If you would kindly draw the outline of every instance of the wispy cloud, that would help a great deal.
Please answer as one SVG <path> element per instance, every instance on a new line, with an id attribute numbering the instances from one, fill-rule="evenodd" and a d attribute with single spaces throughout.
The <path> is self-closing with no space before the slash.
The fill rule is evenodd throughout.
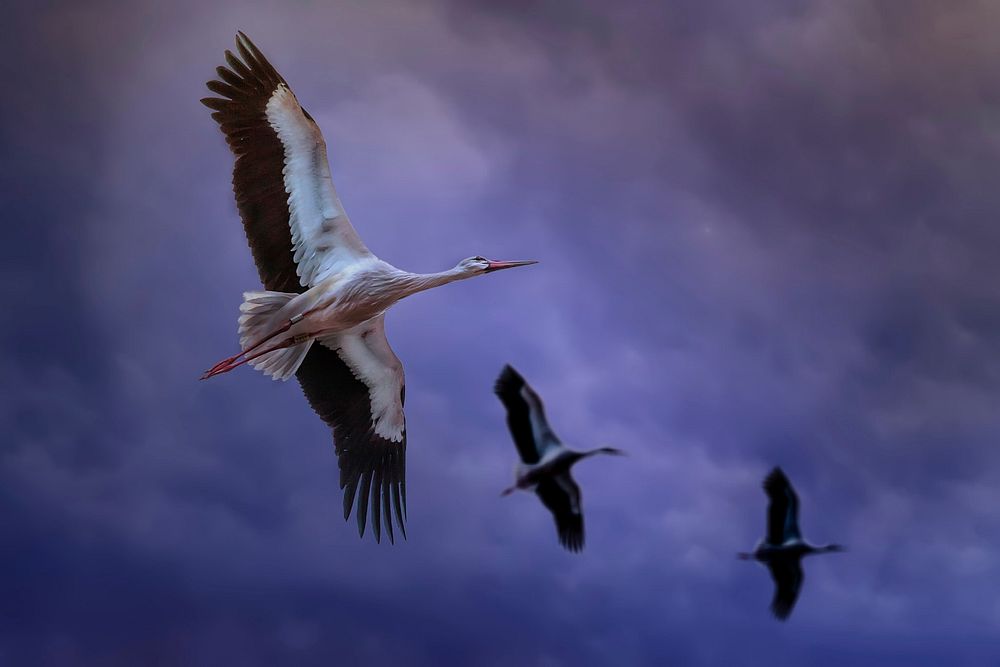
<path id="1" fill-rule="evenodd" d="M 214 4 L 54 4 L 13 13 L 14 38 L 0 46 L 7 74 L 0 167 L 10 205 L 2 246 L 5 302 L 3 376 L 0 547 L 0 659 L 12 664 L 275 663 L 428 664 L 744 664 L 765 649 L 779 661 L 815 664 L 980 664 L 992 658 L 999 614 L 989 596 L 968 594 L 996 582 L 997 401 L 1000 391 L 997 248 L 997 11 L 983 3 L 912 2 L 900 8 L 861 2 L 598 4 L 368 3 L 274 5 L 234 1 Z M 331 436 L 292 386 L 246 372 L 198 384 L 199 371 L 234 348 L 239 293 L 258 284 L 229 192 L 230 156 L 198 97 L 237 28 L 247 30 L 280 68 L 325 131 L 339 193 L 360 232 L 386 259 L 415 270 L 436 270 L 470 254 L 543 260 L 535 267 L 418 296 L 389 315 L 388 336 L 407 367 L 410 541 L 391 548 L 361 541 L 342 520 Z M 572 445 L 620 445 L 630 457 L 580 465 L 589 544 L 579 559 L 558 548 L 548 514 L 528 495 L 499 500 L 515 457 L 490 386 L 503 362 L 516 364 L 544 395 L 554 426 Z M 764 530 L 763 473 L 781 463 L 799 487 L 806 533 L 850 546 L 848 554 L 809 564 L 802 599 L 788 627 L 767 617 L 770 583 L 764 570 L 734 561 Z"/>

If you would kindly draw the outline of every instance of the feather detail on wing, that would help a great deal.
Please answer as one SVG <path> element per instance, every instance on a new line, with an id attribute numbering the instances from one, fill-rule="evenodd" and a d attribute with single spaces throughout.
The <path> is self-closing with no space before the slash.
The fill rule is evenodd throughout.
<path id="1" fill-rule="evenodd" d="M 549 448 L 560 443 L 558 439 L 548 424 L 541 399 L 519 373 L 511 365 L 506 365 L 501 372 L 495 384 L 494 391 L 506 408 L 508 427 L 523 463 L 530 465 L 537 463 Z"/>
<path id="2" fill-rule="evenodd" d="M 344 510 L 346 519 L 356 498 L 359 533 L 363 535 L 370 494 L 372 526 L 376 539 L 380 539 L 380 518 L 384 523 L 391 542 L 393 537 L 391 508 L 395 508 L 396 521 L 405 537 L 405 486 L 403 462 L 405 457 L 406 438 L 404 410 L 405 386 L 402 364 L 392 350 L 385 336 L 384 320 L 381 315 L 362 329 L 321 339 L 322 346 L 335 352 L 337 357 L 347 368 L 355 384 L 350 384 L 353 395 L 350 410 L 342 410 L 336 419 L 328 421 L 333 425 L 341 469 L 341 486 L 344 490 Z"/>
<path id="3" fill-rule="evenodd" d="M 343 491 L 343 510 L 345 520 L 349 518 L 356 501 L 356 512 L 359 534 L 363 536 L 371 505 L 370 523 L 376 540 L 380 540 L 383 523 L 391 543 L 394 539 L 392 514 L 394 510 L 396 523 L 405 539 L 406 500 L 405 465 L 406 441 L 405 425 L 399 440 L 389 440 L 375 433 L 371 411 L 370 390 L 352 371 L 338 353 L 323 345 L 314 345 L 297 374 L 306 397 L 313 409 L 332 428 L 340 474 L 340 487 Z M 405 398 L 405 390 L 400 387 L 400 406 Z"/>
<path id="4" fill-rule="evenodd" d="M 578 552 L 582 550 L 584 545 L 584 529 L 580 489 L 568 473 L 564 473 L 555 477 L 544 478 L 537 486 L 535 492 L 554 517 L 560 542 L 566 549 L 572 552 Z"/>
<path id="5" fill-rule="evenodd" d="M 314 285 L 330 272 L 372 256 L 357 234 L 346 215 L 331 180 L 325 142 L 316 123 L 300 105 L 286 82 L 252 42 L 240 32 L 235 43 L 239 58 L 226 51 L 227 66 L 216 68 L 219 79 L 208 82 L 208 88 L 218 96 L 203 99 L 202 103 L 210 108 L 237 159 L 232 180 L 237 203 L 262 281 L 271 289 L 288 292 L 301 291 L 298 287 Z M 291 250 L 292 267 L 282 256 Z M 298 280 L 287 272 L 290 267 Z"/>

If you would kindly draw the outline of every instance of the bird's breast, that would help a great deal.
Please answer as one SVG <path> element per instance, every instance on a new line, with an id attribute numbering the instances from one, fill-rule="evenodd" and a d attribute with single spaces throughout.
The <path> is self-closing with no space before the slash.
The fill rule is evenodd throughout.
<path id="1" fill-rule="evenodd" d="M 315 320 L 325 329 L 336 329 L 343 330 L 359 325 L 384 313 L 393 301 L 381 293 L 376 283 L 365 279 L 364 273 L 358 273 L 323 285 L 326 289 L 316 308 Z"/>

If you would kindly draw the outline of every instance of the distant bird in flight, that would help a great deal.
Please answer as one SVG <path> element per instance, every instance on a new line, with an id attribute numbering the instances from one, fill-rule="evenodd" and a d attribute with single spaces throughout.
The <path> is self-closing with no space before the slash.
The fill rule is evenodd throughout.
<path id="1" fill-rule="evenodd" d="M 346 521 L 357 497 L 356 517 L 360 536 L 364 535 L 370 495 L 372 531 L 380 541 L 380 510 L 390 542 L 394 541 L 390 504 L 399 528 L 406 537 L 404 378 L 403 367 L 386 340 L 383 313 L 402 298 L 431 288 L 499 270 L 535 263 L 531 261 L 493 261 L 477 256 L 460 261 L 454 268 L 430 275 L 405 272 L 376 257 L 363 243 L 348 218 L 332 183 L 323 135 L 311 116 L 302 108 L 286 82 L 242 31 L 236 38 L 237 57 L 225 51 L 226 66 L 217 67 L 218 79 L 206 84 L 217 96 L 200 100 L 211 109 L 234 155 L 233 189 L 246 234 L 265 291 L 245 292 L 239 322 L 241 353 L 217 363 L 201 379 L 225 373 L 245 363 L 280 381 L 296 375 L 312 408 L 333 429 Z"/>
<path id="2" fill-rule="evenodd" d="M 757 560 L 768 567 L 775 584 L 775 591 L 770 610 L 779 619 L 784 620 L 788 618 L 796 602 L 803 580 L 801 561 L 804 556 L 821 553 L 842 552 L 845 548 L 837 544 L 814 546 L 803 540 L 798 527 L 798 498 L 792 486 L 780 467 L 775 467 L 764 480 L 763 487 L 769 499 L 766 536 L 755 547 L 752 553 L 737 553 L 738 558 L 745 560 Z"/>
<path id="3" fill-rule="evenodd" d="M 540 397 L 514 368 L 506 364 L 496 381 L 495 392 L 507 410 L 507 423 L 521 460 L 515 471 L 515 484 L 503 491 L 501 495 L 505 496 L 519 489 L 535 492 L 554 517 L 561 545 L 573 552 L 579 552 L 584 547 L 584 530 L 580 489 L 571 476 L 570 468 L 580 460 L 599 454 L 624 455 L 620 449 L 604 447 L 582 452 L 566 448 L 548 425 Z"/>

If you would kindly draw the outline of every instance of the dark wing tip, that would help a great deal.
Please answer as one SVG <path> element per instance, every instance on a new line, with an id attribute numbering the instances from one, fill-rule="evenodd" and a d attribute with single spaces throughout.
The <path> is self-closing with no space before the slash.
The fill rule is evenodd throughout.
<path id="1" fill-rule="evenodd" d="M 791 486 L 787 477 L 780 467 L 775 466 L 764 479 L 762 485 L 765 491 L 769 494 L 787 487 Z"/>
<path id="2" fill-rule="evenodd" d="M 380 541 L 383 526 L 390 542 L 394 545 L 395 533 L 390 523 L 393 518 L 400 534 L 406 539 L 405 429 L 400 441 L 388 441 L 373 433 L 367 387 L 355 377 L 337 353 L 329 348 L 314 346 L 296 373 L 307 400 L 312 408 L 332 430 L 340 475 L 339 485 L 343 492 L 343 513 L 345 521 L 349 521 L 353 509 L 356 513 L 359 536 L 363 538 L 369 520 L 376 541 Z"/>
<path id="3" fill-rule="evenodd" d="M 406 511 L 405 476 L 405 462 L 403 452 L 395 450 L 405 445 L 387 444 L 374 436 L 369 443 L 362 443 L 360 447 L 369 447 L 376 450 L 357 459 L 342 448 L 338 454 L 342 468 L 343 509 L 345 522 L 350 520 L 351 510 L 355 510 L 359 537 L 363 538 L 366 529 L 369 525 L 376 542 L 381 543 L 383 528 L 390 544 L 395 544 L 394 522 L 404 540 L 407 539 L 405 527 Z"/>
<path id="4" fill-rule="evenodd" d="M 199 100 L 203 105 L 214 111 L 223 111 L 229 104 L 231 101 L 213 97 L 206 97 Z"/>
<path id="5" fill-rule="evenodd" d="M 584 535 L 582 525 L 576 526 L 568 526 L 560 531 L 559 540 L 562 546 L 567 550 L 573 553 L 578 553 L 582 552 L 584 545 Z"/>
<path id="6" fill-rule="evenodd" d="M 217 102 L 210 104 L 203 101 L 206 105 L 216 110 L 227 111 L 244 117 L 244 122 L 249 117 L 255 118 L 263 112 L 264 105 L 274 91 L 284 80 L 253 43 L 240 31 L 235 39 L 237 56 L 227 49 L 224 54 L 227 67 L 223 66 L 216 67 L 217 78 L 206 83 L 209 90 L 225 99 L 214 98 Z"/>
<path id="7" fill-rule="evenodd" d="M 786 479 L 785 473 L 780 466 L 774 466 L 769 472 L 767 476 L 765 477 L 764 482 L 765 485 L 774 480 L 782 479 Z"/>
<path id="8" fill-rule="evenodd" d="M 499 397 L 504 398 L 511 395 L 516 395 L 525 384 L 523 377 L 508 363 L 503 368 L 496 381 L 494 387 L 494 391 Z"/>
<path id="9" fill-rule="evenodd" d="M 556 518 L 557 527 L 559 532 L 559 540 L 564 548 L 573 553 L 578 553 L 582 551 L 585 543 L 583 517 L 581 513 L 572 513 L 567 506 Z"/>
<path id="10" fill-rule="evenodd" d="M 779 620 L 784 621 L 789 618 L 795 606 L 797 599 L 797 591 L 783 589 L 790 584 L 776 584 L 776 590 L 770 608 L 773 615 Z"/>
<path id="11" fill-rule="evenodd" d="M 573 511 L 571 498 L 566 488 L 550 478 L 542 481 L 535 487 L 535 493 L 552 515 L 555 523 L 560 544 L 569 551 L 575 553 L 580 552 L 584 545 L 584 523 L 582 511 Z M 580 493 L 570 478 L 570 483 L 577 489 L 576 494 Z"/>
<path id="12" fill-rule="evenodd" d="M 785 621 L 790 617 L 793 606 L 783 602 L 773 602 L 770 608 L 772 613 L 778 620 Z"/>

